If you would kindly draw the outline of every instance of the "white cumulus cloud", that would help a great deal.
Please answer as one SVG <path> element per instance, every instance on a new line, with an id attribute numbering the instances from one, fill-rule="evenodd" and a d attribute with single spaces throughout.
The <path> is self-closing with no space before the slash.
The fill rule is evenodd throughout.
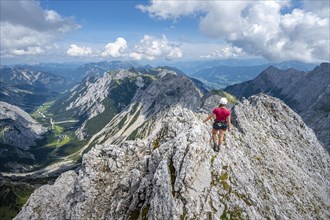
<path id="1" fill-rule="evenodd" d="M 232 58 L 241 56 L 245 55 L 244 51 L 241 48 L 229 46 L 225 46 L 220 49 L 216 50 L 215 50 L 210 54 L 206 55 L 202 55 L 199 57 L 204 58 Z"/>
<path id="2" fill-rule="evenodd" d="M 121 37 L 118 37 L 114 43 L 108 43 L 105 47 L 104 51 L 101 54 L 101 56 L 106 57 L 108 56 L 113 57 L 118 57 L 125 56 L 125 54 L 127 47 L 127 43 L 125 39 Z"/>
<path id="3" fill-rule="evenodd" d="M 92 49 L 89 47 L 80 47 L 74 44 L 71 44 L 69 49 L 67 50 L 67 54 L 70 56 L 88 56 L 92 55 Z"/>
<path id="4" fill-rule="evenodd" d="M 153 60 L 157 58 L 161 58 L 170 59 L 182 57 L 182 52 L 180 48 L 175 43 L 168 41 L 166 37 L 164 35 L 162 39 L 159 39 L 153 36 L 148 35 L 144 35 L 144 36 L 137 45 L 134 46 L 134 50 L 130 53 L 130 57 L 134 59 L 139 60 L 144 59 Z"/>
<path id="5" fill-rule="evenodd" d="M 309 62 L 319 60 L 327 61 L 330 59 L 329 54 L 330 37 L 329 28 L 329 1 L 304 1 L 301 8 L 293 9 L 289 0 L 277 1 L 169 1 L 162 1 L 152 0 L 150 5 L 139 5 L 138 8 L 154 17 L 162 19 L 176 19 L 191 15 L 198 16 L 200 20 L 199 27 L 201 32 L 210 37 L 224 39 L 234 47 L 241 48 L 245 52 L 252 55 L 262 56 L 272 61 L 289 60 L 295 59 Z"/>
<path id="6" fill-rule="evenodd" d="M 29 48 L 21 49 L 14 49 L 10 51 L 10 54 L 13 55 L 20 55 L 18 56 L 25 55 L 35 55 L 44 53 L 44 50 L 42 48 L 38 47 L 27 47 Z"/>
<path id="7" fill-rule="evenodd" d="M 63 17 L 55 11 L 42 9 L 39 2 L 31 0 L 33 1 L 0 1 L 0 6 L 1 18 L 0 22 L 1 48 L 1 56 L 27 55 L 45 52 L 48 46 L 58 39 L 60 39 L 67 33 L 80 27 L 79 25 L 74 22 L 73 18 L 69 17 Z"/>

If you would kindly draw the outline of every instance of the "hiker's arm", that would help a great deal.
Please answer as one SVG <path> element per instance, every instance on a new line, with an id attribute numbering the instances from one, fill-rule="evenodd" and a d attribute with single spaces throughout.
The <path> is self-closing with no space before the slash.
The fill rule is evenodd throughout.
<path id="1" fill-rule="evenodd" d="M 210 119 L 214 117 L 214 113 L 211 113 L 203 122 L 205 123 L 206 122 Z"/>
<path id="2" fill-rule="evenodd" d="M 228 128 L 229 131 L 231 127 L 230 116 L 230 115 L 229 115 L 226 120 L 227 120 Z"/>

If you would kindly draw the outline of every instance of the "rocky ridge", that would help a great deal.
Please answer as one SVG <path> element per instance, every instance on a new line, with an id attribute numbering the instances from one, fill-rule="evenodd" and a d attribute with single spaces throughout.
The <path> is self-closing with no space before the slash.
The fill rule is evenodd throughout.
<path id="1" fill-rule="evenodd" d="M 74 87 L 63 97 L 56 101 L 54 105 L 50 109 L 50 111 L 62 119 L 55 118 L 55 120 L 63 120 L 75 118 L 79 120 L 79 127 L 76 132 L 77 137 L 80 139 L 86 139 L 91 136 L 91 129 L 88 131 L 88 123 L 101 124 L 98 129 L 100 129 L 112 119 L 115 115 L 123 110 L 131 101 L 136 91 L 140 89 L 144 89 L 153 79 L 148 75 L 144 75 L 126 70 L 118 70 L 114 71 L 104 72 L 103 75 L 97 76 L 88 76 L 79 84 Z"/>
<path id="2" fill-rule="evenodd" d="M 55 121 L 68 120 L 74 118 L 79 120 L 79 127 L 75 133 L 79 139 L 87 139 L 105 127 L 114 118 L 120 118 L 120 123 L 125 125 L 130 124 L 128 118 L 124 119 L 129 112 L 136 119 L 138 114 L 142 113 L 146 116 L 158 112 L 160 108 L 183 101 L 185 103 L 189 101 L 191 106 L 195 105 L 198 101 L 203 93 L 207 91 L 198 80 L 191 80 L 186 76 L 179 74 L 168 68 L 159 67 L 151 70 L 140 67 L 139 69 L 132 68 L 127 70 L 123 69 L 119 70 L 106 72 L 101 76 L 90 76 L 85 78 L 83 82 L 71 89 L 69 93 L 55 103 L 49 110 L 55 115 Z M 140 109 L 143 104 L 144 110 Z M 194 97 L 193 101 L 190 96 Z M 153 112 L 150 112 L 152 108 Z"/>
<path id="3" fill-rule="evenodd" d="M 154 122 L 158 120 L 158 113 L 171 106 L 177 105 L 178 104 L 189 109 L 197 110 L 201 104 L 201 99 L 204 95 L 191 79 L 183 75 L 177 75 L 174 71 L 162 70 L 157 76 L 158 79 L 149 84 L 144 90 L 137 91 L 128 107 L 114 117 L 94 138 L 93 145 L 103 143 L 111 144 L 116 143 L 120 143 L 126 140 L 133 140 L 137 138 L 144 138 L 149 132 Z"/>
<path id="4" fill-rule="evenodd" d="M 319 139 L 327 150 L 330 151 L 330 137 L 329 133 L 330 129 L 330 104 L 329 100 L 330 94 L 330 63 L 322 63 L 311 71 L 307 72 L 298 71 L 294 69 L 280 70 L 274 67 L 269 67 L 253 80 L 231 86 L 229 86 L 224 90 L 239 98 L 246 97 L 262 92 L 281 99 L 301 116 L 307 125 L 313 129 Z"/>
<path id="5" fill-rule="evenodd" d="M 53 185 L 45 185 L 35 191 L 15 219 L 179 219 L 220 219 L 328 219 L 330 215 L 329 209 L 330 159 L 329 155 L 322 147 L 315 136 L 313 131 L 305 125 L 301 118 L 280 100 L 264 95 L 257 95 L 238 103 L 232 109 L 232 120 L 234 127 L 226 136 L 226 140 L 219 153 L 214 153 L 210 146 L 210 126 L 201 122 L 206 116 L 179 104 L 162 109 L 156 116 L 157 120 L 150 122 L 150 128 L 142 138 L 132 141 L 125 141 L 119 144 L 100 144 L 84 155 L 81 169 L 77 175 L 73 170 L 62 174 Z"/>

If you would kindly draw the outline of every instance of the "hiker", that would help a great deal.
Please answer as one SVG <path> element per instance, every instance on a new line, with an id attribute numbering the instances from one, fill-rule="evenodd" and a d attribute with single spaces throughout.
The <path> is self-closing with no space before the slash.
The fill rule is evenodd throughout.
<path id="1" fill-rule="evenodd" d="M 215 108 L 212 112 L 204 121 L 205 124 L 209 119 L 216 117 L 215 118 L 213 125 L 212 136 L 212 138 L 214 145 L 214 149 L 217 153 L 219 151 L 219 147 L 222 144 L 225 133 L 227 129 L 230 130 L 231 123 L 230 122 L 230 110 L 226 108 L 227 102 L 228 102 L 226 98 L 221 98 L 219 107 Z M 217 138 L 216 138 L 218 131 L 219 133 L 219 139 L 217 143 Z"/>

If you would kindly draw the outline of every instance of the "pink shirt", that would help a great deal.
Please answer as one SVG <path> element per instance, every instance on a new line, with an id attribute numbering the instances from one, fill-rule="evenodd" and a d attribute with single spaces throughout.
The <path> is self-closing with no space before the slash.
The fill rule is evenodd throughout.
<path id="1" fill-rule="evenodd" d="M 230 116 L 231 113 L 229 112 L 231 111 L 226 108 L 222 108 L 218 107 L 219 108 L 216 108 L 211 112 L 216 115 L 216 120 L 219 121 L 226 121 L 227 117 Z"/>

